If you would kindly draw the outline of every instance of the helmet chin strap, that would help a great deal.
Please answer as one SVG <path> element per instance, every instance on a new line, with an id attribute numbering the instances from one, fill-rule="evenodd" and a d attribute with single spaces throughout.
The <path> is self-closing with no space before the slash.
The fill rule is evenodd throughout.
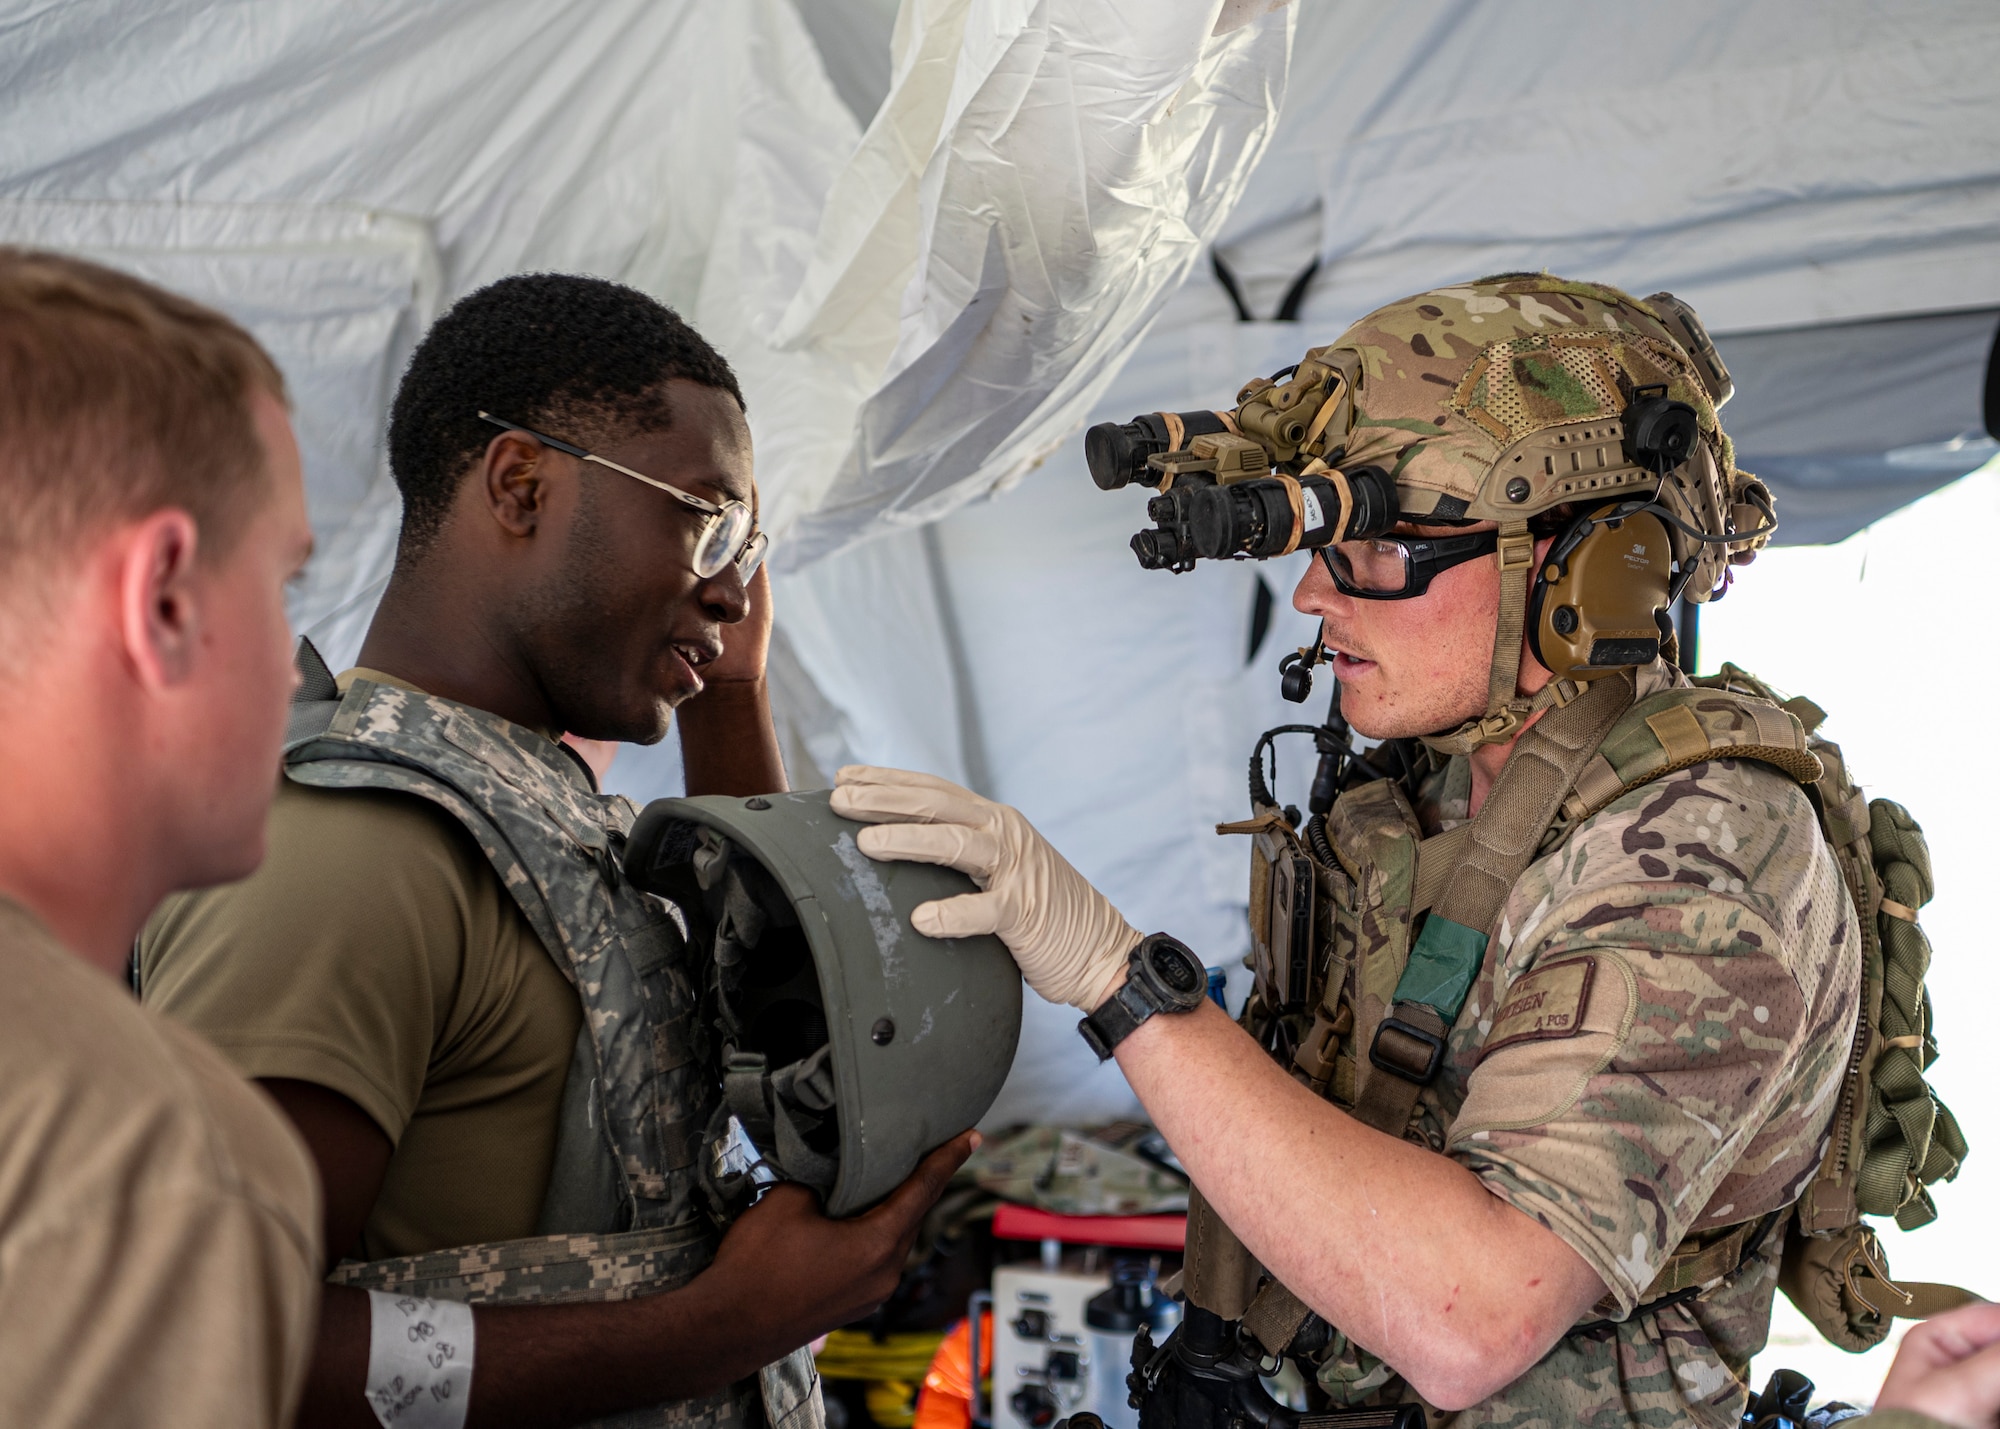
<path id="1" fill-rule="evenodd" d="M 1448 732 L 1420 737 L 1426 746 L 1446 756 L 1468 754 L 1480 747 L 1514 739 L 1534 714 L 1551 706 L 1565 704 L 1584 688 L 1584 683 L 1566 679 L 1552 681 L 1534 696 L 1523 700 L 1517 694 L 1527 606 L 1535 560 L 1535 540 L 1524 520 L 1513 520 L 1500 524 L 1498 545 L 1500 593 L 1486 713 Z"/>

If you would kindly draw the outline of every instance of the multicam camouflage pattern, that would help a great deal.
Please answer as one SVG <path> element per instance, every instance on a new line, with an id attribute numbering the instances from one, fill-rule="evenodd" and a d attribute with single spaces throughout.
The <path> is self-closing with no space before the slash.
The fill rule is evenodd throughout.
<path id="1" fill-rule="evenodd" d="M 452 813 L 469 831 L 582 1001 L 595 1074 L 584 1096 L 567 1096 L 558 1146 L 603 1151 L 616 1164 L 619 1205 L 599 1234 L 540 1237 L 338 1269 L 335 1282 L 495 1303 L 623 1298 L 672 1288 L 695 1275 L 712 1260 L 718 1237 L 699 1193 L 698 1159 L 721 1089 L 700 1021 L 698 989 L 676 908 L 627 884 L 620 869 L 624 845 L 638 811 L 630 799 L 596 794 L 578 763 L 550 740 L 492 714 L 410 690 L 357 678 L 321 722 L 296 716 L 284 763 L 289 778 L 321 788 L 394 789 L 431 800 Z M 775 1429 L 818 1429 L 824 1419 L 817 1378 L 803 1349 L 762 1373 L 762 1402 L 750 1381 L 715 1396 L 665 1405 L 602 1422 L 615 1425 L 754 1426 L 761 1412 Z M 570 1124 L 579 1112 L 593 1131 Z"/>
<path id="2" fill-rule="evenodd" d="M 1340 466 L 1376 465 L 1393 473 L 1405 512 L 1429 513 L 1440 496 L 1471 504 L 1485 497 L 1484 515 L 1522 518 L 1581 497 L 1533 472 L 1532 493 L 1519 503 L 1501 498 L 1504 486 L 1524 472 L 1500 459 L 1520 439 L 1549 428 L 1588 427 L 1620 416 L 1639 386 L 1664 385 L 1668 396 L 1694 407 L 1704 437 L 1696 458 L 1669 479 L 1669 499 L 1704 530 L 1720 531 L 1754 479 L 1736 470 L 1732 448 L 1691 359 L 1652 306 L 1610 287 L 1536 274 L 1514 274 L 1443 288 L 1396 302 L 1367 315 L 1317 354 L 1354 353 L 1359 359 L 1352 420 Z M 1701 601 L 1719 584 L 1730 547 L 1691 548 L 1676 535 L 1676 556 L 1704 563 L 1687 593 Z"/>
<path id="3" fill-rule="evenodd" d="M 1607 286 L 1525 274 L 1438 289 L 1390 304 L 1358 320 L 1330 346 L 1355 351 L 1362 361 L 1345 464 L 1377 464 L 1392 470 L 1399 485 L 1473 500 L 1507 445 L 1541 427 L 1620 415 L 1636 386 L 1663 382 L 1670 396 L 1694 406 L 1704 433 L 1719 433 L 1715 410 L 1686 356 L 1649 305 Z"/>
<path id="4" fill-rule="evenodd" d="M 1069 1215 L 1134 1215 L 1186 1212 L 1189 1202 L 1187 1179 L 1148 1156 L 1154 1142 L 1165 1148 L 1153 1128 L 1133 1123 L 1117 1123 L 1087 1131 L 1053 1126 L 1032 1126 L 981 1145 L 960 1173 L 1004 1200 Z"/>
<path id="5" fill-rule="evenodd" d="M 1471 1168 L 1495 1193 L 1560 1234 L 1606 1281 L 1609 1302 L 1521 1379 L 1487 1402 L 1432 1423 L 1515 1426 L 1735 1424 L 1747 1397 L 1743 1374 L 1767 1331 L 1782 1236 L 1772 1232 L 1735 1273 L 1694 1299 L 1630 1316 L 1674 1248 L 1790 1205 L 1819 1165 L 1852 1039 L 1860 991 L 1854 910 L 1810 803 L 1795 779 L 1760 761 L 1703 760 L 1631 791 L 1564 831 L 1514 886 L 1484 966 L 1450 1035 L 1448 1061 L 1420 1100 L 1409 1135 Z M 1321 872 L 1332 934 L 1321 951 L 1329 976 L 1344 980 L 1355 1021 L 1332 1086 L 1337 1100 L 1352 1102 L 1353 1057 L 1384 1013 L 1409 941 L 1408 892 L 1414 837 L 1465 818 L 1466 761 L 1454 760 L 1430 780 L 1413 810 L 1384 784 L 1344 795 L 1328 828 L 1342 867 Z M 1317 1376 L 1338 1403 L 1375 1403 L 1409 1396 L 1387 1367 L 1336 1335 Z M 1522 1018 L 1523 986 L 1557 997 L 1568 988 L 1580 1017 Z M 1676 678 L 1659 665 L 1640 672 L 1641 705 L 1605 743 L 1610 749 Z"/>

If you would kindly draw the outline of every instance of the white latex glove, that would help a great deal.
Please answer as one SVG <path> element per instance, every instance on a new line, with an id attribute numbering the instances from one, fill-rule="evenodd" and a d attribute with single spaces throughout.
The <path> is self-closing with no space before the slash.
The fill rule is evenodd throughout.
<path id="1" fill-rule="evenodd" d="M 942 864 L 968 874 L 983 892 L 920 904 L 910 918 L 917 931 L 937 938 L 997 934 L 1013 953 L 1027 982 L 1045 999 L 1093 1012 L 1117 985 L 1141 936 L 1017 811 L 929 774 L 866 766 L 846 766 L 839 771 L 830 807 L 843 817 L 878 825 L 859 834 L 858 845 L 870 858 Z"/>

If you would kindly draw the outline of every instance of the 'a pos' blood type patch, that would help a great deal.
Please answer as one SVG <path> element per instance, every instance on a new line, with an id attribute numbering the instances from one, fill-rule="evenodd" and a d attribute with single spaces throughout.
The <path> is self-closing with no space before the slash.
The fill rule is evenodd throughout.
<path id="1" fill-rule="evenodd" d="M 1518 979 L 1508 988 L 1504 1000 L 1494 1014 L 1483 1048 L 1484 1055 L 1514 1043 L 1572 1037 L 1579 1031 L 1596 968 L 1596 958 L 1587 956 L 1540 967 Z"/>

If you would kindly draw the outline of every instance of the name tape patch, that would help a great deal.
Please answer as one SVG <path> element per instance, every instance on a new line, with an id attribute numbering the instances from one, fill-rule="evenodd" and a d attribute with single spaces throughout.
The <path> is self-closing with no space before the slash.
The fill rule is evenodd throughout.
<path id="1" fill-rule="evenodd" d="M 1539 968 L 1514 982 L 1493 1017 L 1482 1055 L 1517 1042 L 1573 1037 L 1579 1030 L 1596 968 L 1596 958 L 1587 956 Z"/>

